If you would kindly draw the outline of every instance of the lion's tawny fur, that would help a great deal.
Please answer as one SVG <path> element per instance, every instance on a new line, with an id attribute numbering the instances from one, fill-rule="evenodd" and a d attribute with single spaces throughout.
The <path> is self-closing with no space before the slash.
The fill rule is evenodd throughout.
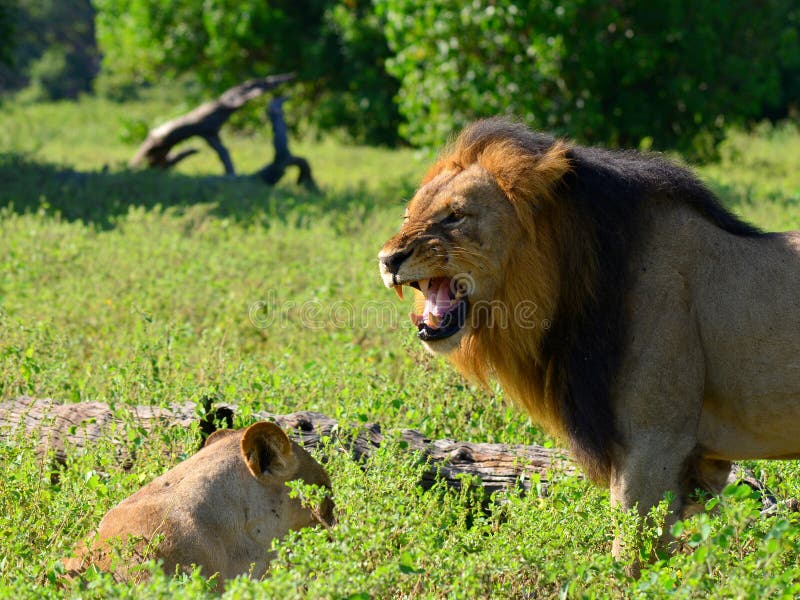
<path id="1" fill-rule="evenodd" d="M 241 574 L 263 575 L 269 562 L 271 541 L 292 530 L 332 520 L 332 503 L 328 499 L 316 514 L 297 499 L 290 498 L 286 481 L 296 479 L 330 488 L 330 481 L 325 471 L 306 451 L 290 440 L 278 426 L 269 422 L 260 422 L 242 430 L 220 430 L 213 433 L 200 451 L 145 486 L 110 510 L 103 518 L 94 537 L 78 546 L 76 557 L 66 560 L 66 567 L 74 577 L 90 565 L 113 572 L 122 579 L 137 579 L 141 576 L 136 564 L 151 558 L 161 560 L 166 573 L 174 572 L 176 568 L 187 571 L 194 565 L 201 567 L 205 576 L 217 575 L 220 589 L 226 580 Z"/>
<path id="2" fill-rule="evenodd" d="M 434 278 L 467 278 L 473 282 L 466 325 L 450 336 L 425 342 L 430 350 L 446 355 L 460 371 L 483 382 L 495 377 L 509 396 L 525 407 L 535 421 L 568 441 L 578 461 L 595 481 L 610 483 L 613 503 L 646 511 L 671 491 L 677 512 L 695 486 L 714 491 L 722 483 L 731 459 L 800 457 L 800 442 L 795 428 L 800 412 L 800 233 L 765 234 L 731 214 L 690 171 L 656 154 L 586 148 L 554 139 L 506 119 L 487 119 L 467 127 L 428 172 L 411 201 L 401 230 L 385 243 L 379 255 L 385 285 L 411 285 Z M 505 327 L 482 317 L 477 307 L 495 303 L 510 312 L 527 302 L 537 308 L 535 325 L 511 319 Z"/>

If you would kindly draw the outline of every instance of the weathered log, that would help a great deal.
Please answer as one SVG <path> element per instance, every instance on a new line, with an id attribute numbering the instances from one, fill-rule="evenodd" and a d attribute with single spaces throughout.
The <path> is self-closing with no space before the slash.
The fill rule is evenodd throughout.
<path id="1" fill-rule="evenodd" d="M 421 486 L 428 489 L 439 477 L 458 489 L 464 476 L 472 476 L 488 496 L 494 492 L 517 488 L 528 494 L 536 481 L 535 494 L 545 494 L 553 472 L 582 476 L 565 450 L 548 448 L 537 445 L 519 445 L 460 442 L 448 439 L 430 440 L 418 431 L 403 429 L 383 434 L 379 425 L 374 423 L 348 428 L 322 413 L 302 411 L 282 415 L 261 411 L 252 412 L 252 420 L 272 420 L 279 424 L 294 440 L 308 448 L 316 448 L 327 440 L 335 441 L 356 460 L 366 459 L 387 438 L 397 439 L 407 450 L 417 452 L 427 466 L 422 475 Z M 212 402 L 172 404 L 167 407 L 117 405 L 114 409 L 101 402 L 62 404 L 50 399 L 39 399 L 23 396 L 0 404 L 0 437 L 14 436 L 21 429 L 38 440 L 38 450 L 43 457 L 52 452 L 56 463 L 65 464 L 69 447 L 78 452 L 103 438 L 118 446 L 118 459 L 124 468 L 129 468 L 135 458 L 126 447 L 125 422 L 131 422 L 148 433 L 162 426 L 188 428 L 197 423 L 203 439 L 219 427 L 232 427 L 235 406 L 220 404 L 212 407 Z M 762 514 L 771 514 L 783 503 L 793 511 L 800 509 L 797 499 L 778 500 L 750 469 L 735 465 L 730 473 L 729 482 L 743 483 L 761 493 Z"/>
<path id="2" fill-rule="evenodd" d="M 396 439 L 408 450 L 415 451 L 428 466 L 422 476 L 421 485 L 428 489 L 439 477 L 460 488 L 463 476 L 475 476 L 487 494 L 512 488 L 530 491 L 534 482 L 538 484 L 535 493 L 544 493 L 552 471 L 577 474 L 575 466 L 569 460 L 565 451 L 537 446 L 460 442 L 446 439 L 430 440 L 418 431 L 405 429 L 384 435 L 378 423 L 349 428 L 320 413 L 303 411 L 283 415 L 261 412 L 251 413 L 254 420 L 274 420 L 294 439 L 308 448 L 315 448 L 326 440 L 336 441 L 356 460 L 365 459 L 389 437 Z M 79 451 L 102 439 L 109 440 L 119 448 L 118 457 L 123 466 L 129 466 L 134 458 L 127 449 L 124 422 L 130 422 L 148 432 L 160 427 L 174 426 L 187 428 L 198 422 L 207 436 L 220 421 L 226 427 L 231 423 L 235 407 L 224 405 L 212 408 L 208 406 L 199 411 L 196 403 L 173 404 L 167 407 L 117 405 L 113 411 L 106 403 L 92 402 L 61 404 L 53 400 L 20 397 L 0 404 L 0 436 L 13 436 L 21 427 L 29 435 L 38 438 L 38 449 L 43 455 L 52 452 L 56 461 L 62 464 L 66 461 L 68 447 Z"/>
<path id="3" fill-rule="evenodd" d="M 282 74 L 247 81 L 229 89 L 215 100 L 204 103 L 188 113 L 152 129 L 130 162 L 130 167 L 136 167 L 145 162 L 150 167 L 169 168 L 188 156 L 198 151 L 190 148 L 174 154 L 170 153 L 174 146 L 191 137 L 198 136 L 203 138 L 217 153 L 225 169 L 226 175 L 235 175 L 235 170 L 228 151 L 221 141 L 219 133 L 222 126 L 232 114 L 250 100 L 295 78 L 295 74 Z"/>

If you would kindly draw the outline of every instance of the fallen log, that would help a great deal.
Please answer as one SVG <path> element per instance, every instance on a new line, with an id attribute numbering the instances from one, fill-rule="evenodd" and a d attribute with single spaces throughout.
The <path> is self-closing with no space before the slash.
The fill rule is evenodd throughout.
<path id="1" fill-rule="evenodd" d="M 377 423 L 350 428 L 321 413 L 303 411 L 282 415 L 258 411 L 252 413 L 253 420 L 272 420 L 279 424 L 294 440 L 308 448 L 315 448 L 328 440 L 336 442 L 356 460 L 364 460 L 388 438 L 397 439 L 402 447 L 416 452 L 427 465 L 420 483 L 427 490 L 439 477 L 456 487 L 460 487 L 464 476 L 474 476 L 487 494 L 517 487 L 525 492 L 545 493 L 552 471 L 573 474 L 579 473 L 564 450 L 547 448 L 537 445 L 519 445 L 461 442 L 447 439 L 431 440 L 416 430 L 404 429 L 384 434 Z M 113 411 L 107 403 L 97 402 L 62 404 L 50 399 L 36 399 L 24 396 L 0 404 L 0 436 L 11 437 L 21 429 L 38 440 L 38 450 L 43 456 L 52 453 L 56 463 L 65 464 L 69 449 L 79 451 L 102 439 L 108 439 L 118 447 L 118 459 L 124 467 L 129 467 L 135 458 L 126 447 L 125 422 L 132 423 L 149 433 L 157 428 L 174 426 L 187 428 L 197 423 L 207 437 L 218 425 L 228 427 L 232 425 L 235 406 L 223 405 L 212 407 L 209 401 L 199 412 L 197 403 L 173 404 L 167 407 L 117 405 Z"/>
<path id="2" fill-rule="evenodd" d="M 402 429 L 384 434 L 379 424 L 371 423 L 349 428 L 321 413 L 302 411 L 282 415 L 261 411 L 251 412 L 252 420 L 272 420 L 283 428 L 298 443 L 311 450 L 329 441 L 336 442 L 356 460 L 364 460 L 387 439 L 397 439 L 406 450 L 416 452 L 427 465 L 419 485 L 428 490 L 440 477 L 453 487 L 460 488 L 465 475 L 480 484 L 487 496 L 495 492 L 513 489 L 545 495 L 553 473 L 582 476 L 566 450 L 549 448 L 538 445 L 521 445 L 461 442 L 448 439 L 432 440 L 412 429 Z M 135 456 L 126 448 L 125 423 L 131 423 L 151 434 L 156 428 L 173 427 L 189 428 L 197 424 L 203 440 L 219 427 L 232 427 L 236 406 L 223 404 L 213 405 L 212 399 L 204 399 L 200 405 L 190 402 L 163 407 L 118 405 L 114 409 L 102 402 L 62 404 L 50 399 L 39 399 L 24 396 L 0 403 L 0 438 L 13 436 L 21 430 L 38 440 L 37 450 L 43 457 L 51 453 L 56 463 L 65 465 L 69 449 L 80 451 L 105 438 L 118 446 L 117 456 L 123 468 L 131 468 Z M 728 482 L 746 484 L 761 494 L 762 514 L 771 514 L 783 503 L 796 512 L 800 507 L 796 499 L 778 500 L 750 469 L 735 465 L 728 478 Z"/>
<path id="3" fill-rule="evenodd" d="M 194 136 L 202 137 L 218 155 L 224 167 L 226 175 L 235 175 L 235 170 L 228 151 L 222 142 L 219 135 L 220 129 L 233 113 L 249 101 L 276 87 L 295 78 L 295 74 L 281 74 L 247 81 L 229 89 L 215 100 L 204 103 L 188 113 L 167 122 L 151 130 L 129 163 L 132 168 L 145 163 L 150 167 L 170 168 L 188 156 L 199 151 L 195 149 L 188 149 L 175 153 L 171 153 L 174 146 Z"/>

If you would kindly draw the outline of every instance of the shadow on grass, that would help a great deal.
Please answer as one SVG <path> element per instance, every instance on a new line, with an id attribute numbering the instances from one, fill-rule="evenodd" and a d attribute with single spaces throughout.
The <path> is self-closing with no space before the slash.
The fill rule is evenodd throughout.
<path id="1" fill-rule="evenodd" d="M 213 214 L 243 222 L 256 222 L 264 224 L 277 221 L 300 227 L 323 215 L 330 217 L 335 227 L 347 230 L 352 219 L 361 221 L 376 208 L 397 203 L 413 189 L 409 182 L 400 182 L 371 190 L 362 185 L 342 190 L 311 192 L 297 186 L 270 188 L 255 177 L 191 176 L 162 171 L 83 172 L 33 160 L 26 155 L 14 154 L 0 154 L 0 207 L 8 207 L 21 214 L 40 211 L 72 221 L 79 220 L 103 229 L 113 228 L 118 218 L 126 215 L 131 207 L 142 207 L 146 209 L 186 208 L 198 204 L 214 205 Z"/>

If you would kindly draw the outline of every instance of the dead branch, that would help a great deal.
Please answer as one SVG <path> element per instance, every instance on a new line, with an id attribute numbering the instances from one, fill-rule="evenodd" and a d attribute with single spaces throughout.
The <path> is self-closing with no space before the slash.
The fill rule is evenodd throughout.
<path id="1" fill-rule="evenodd" d="M 285 98 L 280 97 L 272 99 L 267 112 L 273 127 L 273 143 L 275 154 L 273 161 L 256 173 L 267 185 L 274 186 L 284 176 L 287 166 L 297 166 L 299 170 L 297 183 L 312 191 L 318 191 L 317 186 L 312 176 L 310 165 L 306 159 L 293 155 L 288 148 L 288 130 L 284 119 L 282 107 Z"/>
<path id="2" fill-rule="evenodd" d="M 168 168 L 197 151 L 193 149 L 185 150 L 176 154 L 170 154 L 174 146 L 191 137 L 198 136 L 204 139 L 216 152 L 224 166 L 226 175 L 235 175 L 235 170 L 228 151 L 219 137 L 220 129 L 233 113 L 250 100 L 295 78 L 295 74 L 282 74 L 247 81 L 229 89 L 215 100 L 204 103 L 188 113 L 152 129 L 129 163 L 131 167 L 136 167 L 143 163 L 150 167 Z"/>

